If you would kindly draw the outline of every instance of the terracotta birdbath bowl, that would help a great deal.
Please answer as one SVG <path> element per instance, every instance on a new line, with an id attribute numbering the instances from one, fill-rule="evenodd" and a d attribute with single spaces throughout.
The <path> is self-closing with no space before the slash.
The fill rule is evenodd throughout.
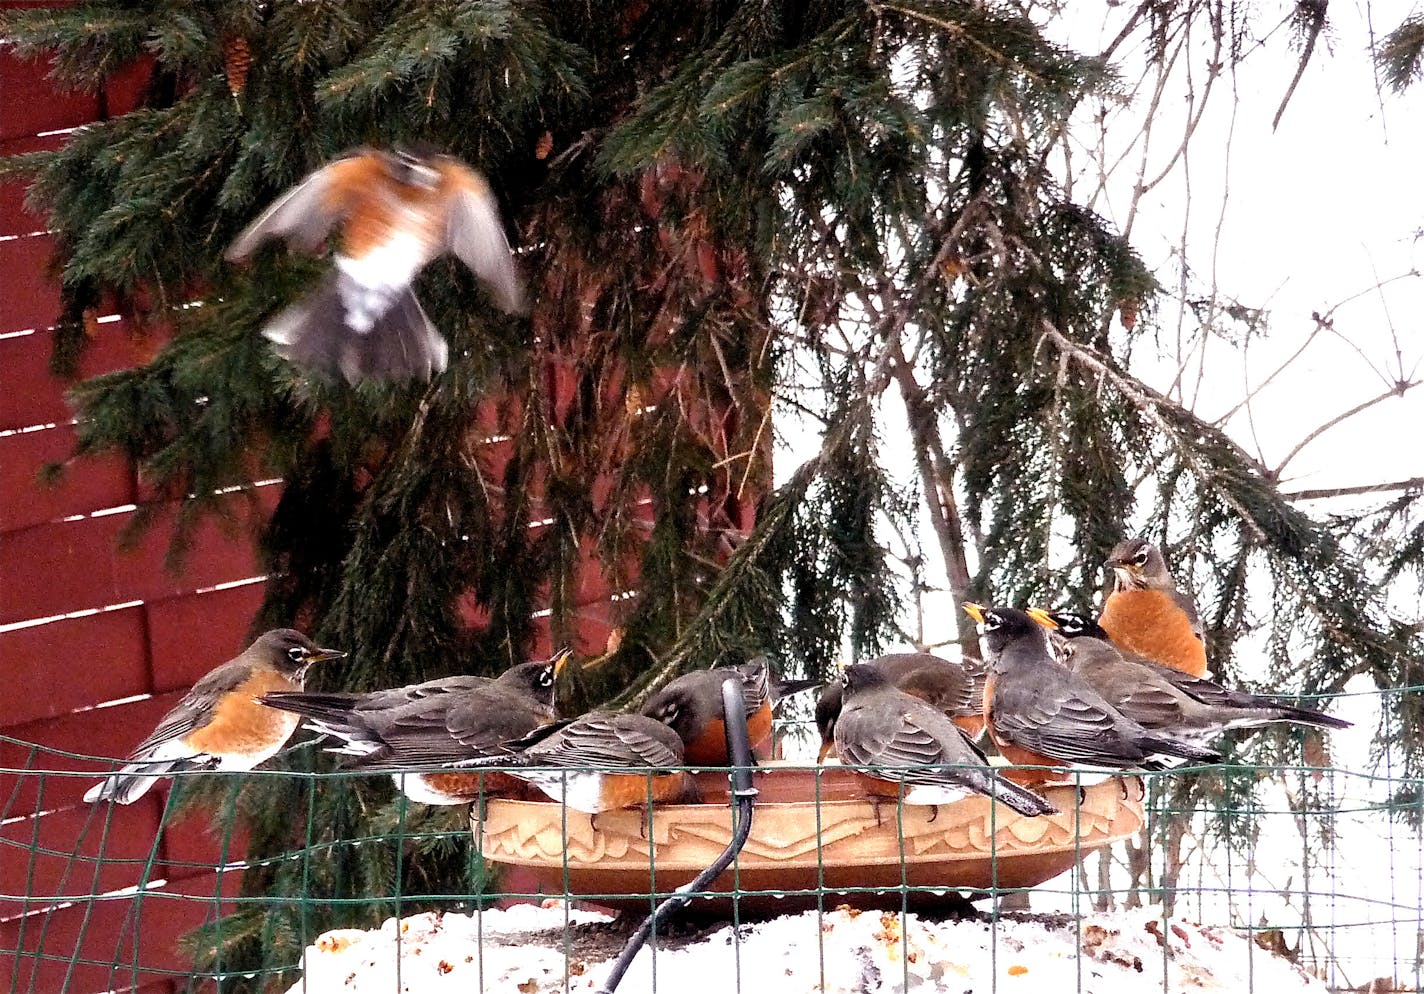
<path id="1" fill-rule="evenodd" d="M 1136 834 L 1144 823 L 1141 781 L 1134 777 L 1117 778 L 1086 788 L 1080 805 L 1075 786 L 1046 787 L 1045 796 L 1060 809 L 1054 816 L 1027 818 L 977 795 L 936 809 L 884 802 L 876 809 L 850 772 L 832 763 L 821 769 L 818 806 L 817 771 L 771 761 L 755 773 L 758 797 L 750 836 L 738 859 L 709 889 L 720 892 L 740 891 L 739 914 L 781 914 L 818 906 L 818 888 L 826 908 L 842 902 L 864 907 L 901 907 L 901 885 L 910 887 L 908 906 L 926 910 L 984 896 L 990 887 L 1034 887 L 1068 869 L 1089 852 Z M 694 879 L 729 843 L 733 826 L 725 771 L 696 774 L 702 803 L 656 806 L 651 816 L 637 809 L 589 816 L 548 801 L 489 799 L 482 822 L 472 824 L 484 858 L 531 869 L 545 893 L 568 894 L 607 906 L 649 910 L 649 892 L 664 895 Z M 712 915 L 731 911 L 731 899 L 700 898 L 691 909 Z"/>

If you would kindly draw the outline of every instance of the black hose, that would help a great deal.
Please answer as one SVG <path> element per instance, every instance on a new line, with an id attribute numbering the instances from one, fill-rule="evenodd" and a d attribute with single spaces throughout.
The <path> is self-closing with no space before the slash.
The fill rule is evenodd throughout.
<path id="1" fill-rule="evenodd" d="M 731 676 L 722 683 L 722 691 L 725 733 L 730 764 L 731 800 L 735 810 L 735 826 L 733 836 L 725 850 L 699 875 L 661 903 L 629 938 L 600 989 L 600 994 L 613 994 L 641 948 L 669 915 L 690 903 L 692 894 L 703 891 L 732 863 L 746 842 L 751 828 L 754 800 L 757 794 L 752 779 L 753 762 L 745 711 L 745 698 L 739 677 Z"/>

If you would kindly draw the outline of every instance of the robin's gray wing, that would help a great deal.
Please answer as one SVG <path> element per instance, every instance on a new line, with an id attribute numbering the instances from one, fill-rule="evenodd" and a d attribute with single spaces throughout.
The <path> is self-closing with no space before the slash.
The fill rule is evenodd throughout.
<path id="1" fill-rule="evenodd" d="M 994 774 L 983 755 L 957 726 L 937 709 L 908 697 L 889 706 L 881 704 L 846 709 L 837 725 L 837 749 L 844 765 L 873 768 L 876 778 L 916 785 L 965 789 L 996 798 L 1028 817 L 1051 813 L 1056 809 L 1044 799 Z"/>
<path id="2" fill-rule="evenodd" d="M 519 695 L 486 688 L 479 692 L 458 696 L 448 711 L 446 725 L 448 735 L 466 749 L 478 752 L 489 752 L 503 744 L 526 735 L 543 723 L 528 699 Z"/>
<path id="3" fill-rule="evenodd" d="M 453 159 L 444 158 L 437 168 L 453 190 L 446 224 L 445 249 L 458 258 L 483 282 L 500 308 L 509 313 L 522 313 L 525 307 L 523 289 L 494 196 L 482 176 Z"/>
<path id="4" fill-rule="evenodd" d="M 843 764 L 851 766 L 874 767 L 897 779 L 909 779 L 910 771 L 892 769 L 896 767 L 930 766 L 954 761 L 945 759 L 943 745 L 933 733 L 912 719 L 908 700 L 868 707 L 853 705 L 843 710 L 836 724 L 835 737 L 837 751 Z"/>
<path id="5" fill-rule="evenodd" d="M 1116 766 L 1140 764 L 1147 756 L 1136 739 L 1147 731 L 1117 711 L 1085 682 L 1067 671 L 1044 669 L 1011 681 L 999 677 L 990 713 L 996 734 L 1017 746 L 1062 761 Z"/>
<path id="6" fill-rule="evenodd" d="M 1175 727 L 1195 726 L 1206 722 L 1205 708 L 1157 671 L 1162 668 L 1122 659 L 1114 653 L 1115 659 L 1090 658 L 1073 667 L 1104 699 L 1128 717 L 1148 729 L 1170 730 Z"/>
<path id="7" fill-rule="evenodd" d="M 154 749 L 168 742 L 179 739 L 204 726 L 212 719 L 217 704 L 224 695 L 240 687 L 253 674 L 249 662 L 239 658 L 225 663 L 200 679 L 169 713 L 162 719 L 152 733 L 134 748 L 130 755 L 130 759 L 143 759 Z"/>
<path id="8" fill-rule="evenodd" d="M 252 255 L 263 241 L 269 238 L 280 237 L 307 253 L 316 253 L 341 218 L 340 213 L 332 209 L 334 183 L 347 177 L 353 160 L 363 153 L 355 151 L 317 170 L 282 195 L 238 236 L 224 253 L 228 261 L 241 261 Z"/>
<path id="9" fill-rule="evenodd" d="M 1174 588 L 1169 592 L 1172 599 L 1183 611 L 1189 620 L 1193 634 L 1200 641 L 1204 642 L 1204 628 L 1196 609 L 1193 598 Z"/>
<path id="10" fill-rule="evenodd" d="M 578 767 L 629 766 L 663 769 L 682 765 L 681 742 L 667 725 L 642 715 L 595 714 L 576 721 L 529 749 L 524 755 L 541 765 Z"/>
<path id="11" fill-rule="evenodd" d="M 362 711 L 374 711 L 400 707 L 446 694 L 461 694 L 491 685 L 493 681 L 488 677 L 457 675 L 434 679 L 417 684 L 357 695 L 356 709 Z"/>
<path id="12" fill-rule="evenodd" d="M 437 694 L 387 711 L 366 713 L 358 717 L 384 747 L 361 759 L 357 766 L 420 766 L 458 762 L 500 751 L 503 744 L 533 731 L 541 722 L 523 700 L 493 691 L 487 686 L 480 686 L 466 692 Z"/>
<path id="13" fill-rule="evenodd" d="M 765 656 L 758 656 L 736 667 L 735 672 L 741 677 L 745 702 L 745 713 L 749 718 L 773 699 L 773 693 L 770 675 L 769 662 Z"/>

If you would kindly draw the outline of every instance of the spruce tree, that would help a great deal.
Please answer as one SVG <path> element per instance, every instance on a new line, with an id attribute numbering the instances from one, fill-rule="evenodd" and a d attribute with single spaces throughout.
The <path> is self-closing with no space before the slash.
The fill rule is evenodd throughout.
<path id="1" fill-rule="evenodd" d="M 132 456 L 156 493 L 189 498 L 177 533 L 216 508 L 215 493 L 266 474 L 286 481 L 263 541 L 271 578 L 257 628 L 294 621 L 353 654 L 339 682 L 356 690 L 464 671 L 494 672 L 529 651 L 532 612 L 548 607 L 555 642 L 573 634 L 582 559 L 594 549 L 612 590 L 630 590 L 601 664 L 585 671 L 575 702 L 635 703 L 679 671 L 764 649 L 801 672 L 826 674 L 845 649 L 869 653 L 893 641 L 906 587 L 887 547 L 886 528 L 911 528 L 923 501 L 934 526 L 920 557 L 956 599 L 1088 604 L 1107 550 L 1142 520 L 1203 606 L 1218 672 L 1230 679 L 1233 646 L 1259 619 L 1270 623 L 1273 676 L 1284 686 L 1329 693 L 1360 672 L 1387 686 L 1412 681 L 1417 634 L 1386 611 L 1379 551 L 1350 541 L 1350 522 L 1307 517 L 1231 438 L 1129 373 L 1130 350 L 1147 346 L 1159 284 L 1112 225 L 1065 194 L 1049 158 L 1080 101 L 1117 85 L 1110 64 L 1054 45 L 1019 3 L 903 0 L 691 4 L 456 2 L 100 3 L 8 13 L 0 25 L 25 54 L 53 55 L 56 80 L 89 89 L 137 58 L 151 66 L 145 102 L 134 112 L 80 130 L 61 150 L 14 158 L 55 227 L 65 307 L 55 360 L 62 369 L 84 344 L 84 312 L 113 297 L 141 324 L 173 328 L 173 338 L 149 365 L 76 384 L 80 456 L 116 450 Z M 224 265 L 222 250 L 265 204 L 327 159 L 355 146 L 425 142 L 478 166 L 501 197 L 534 304 L 527 320 L 498 314 L 459 264 L 441 260 L 422 274 L 416 290 L 452 347 L 450 369 L 430 383 L 348 386 L 308 379 L 273 354 L 256 329 L 319 278 L 320 264 L 275 250 L 250 271 Z M 203 937 L 199 965 L 235 972 L 291 963 L 319 928 L 376 921 L 390 905 L 332 899 L 404 894 L 468 893 L 482 882 L 451 814 L 393 806 L 385 783 L 260 779 L 240 795 L 255 860 L 330 842 L 311 858 L 257 865 L 243 876 L 245 894 L 305 895 L 325 903 L 240 910 Z M 771 488 L 774 398 L 821 432 L 820 451 Z M 914 466 L 895 466 L 880 413 L 890 394 L 906 406 Z M 1406 772 L 1420 773 L 1419 713 L 1387 715 Z M 408 846 L 339 844 L 399 829 L 446 828 Z M 1247 599 L 1252 572 L 1272 578 L 1266 602 Z M 1280 741 L 1258 735 L 1247 748 L 1269 753 Z M 966 620 L 961 647 L 978 652 Z"/>

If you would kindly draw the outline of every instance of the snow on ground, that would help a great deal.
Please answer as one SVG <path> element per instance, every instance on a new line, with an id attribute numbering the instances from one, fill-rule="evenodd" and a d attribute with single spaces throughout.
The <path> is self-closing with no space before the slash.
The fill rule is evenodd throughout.
<path id="1" fill-rule="evenodd" d="M 978 920 L 934 921 L 910 913 L 903 928 L 899 914 L 842 908 L 821 915 L 811 911 L 746 926 L 715 928 L 641 951 L 619 988 L 630 993 L 652 991 L 654 968 L 658 987 L 668 990 L 797 994 L 808 992 L 872 994 L 906 990 L 958 992 L 1088 992 L 1092 994 L 1142 994 L 1146 991 L 1326 992 L 1324 984 L 1233 931 L 1174 919 L 1165 924 L 1151 909 L 1084 916 L 1079 922 L 1062 915 L 990 922 Z M 627 933 L 606 924 L 613 920 L 596 912 L 567 910 L 561 901 L 551 901 L 469 916 L 429 913 L 386 922 L 378 931 L 340 930 L 323 935 L 305 952 L 305 975 L 288 994 L 433 994 L 447 991 L 516 992 L 590 991 L 599 988 Z"/>

